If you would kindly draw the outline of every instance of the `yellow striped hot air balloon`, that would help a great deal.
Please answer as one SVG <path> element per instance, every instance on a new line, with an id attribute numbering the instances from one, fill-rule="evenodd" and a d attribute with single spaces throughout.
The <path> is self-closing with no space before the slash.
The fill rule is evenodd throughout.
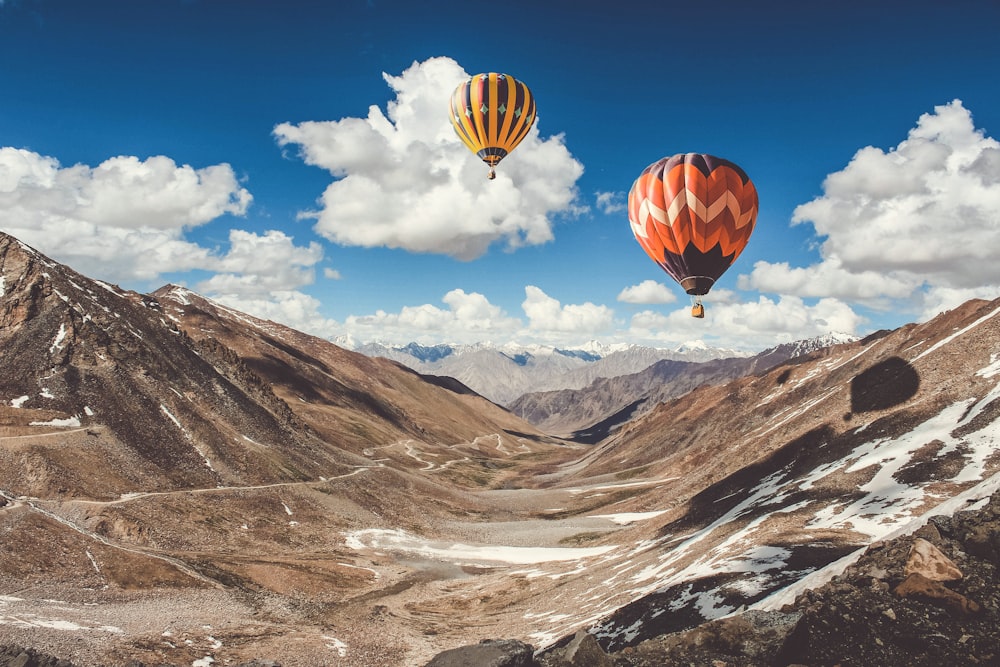
<path id="1" fill-rule="evenodd" d="M 474 75 L 457 87 L 452 96 L 450 106 L 450 118 L 456 132 L 467 148 L 481 158 L 490 168 L 488 179 L 494 179 L 496 165 L 514 149 L 528 133 L 535 119 L 536 113 L 535 101 L 528 87 L 522 82 L 507 74 L 491 72 Z"/>

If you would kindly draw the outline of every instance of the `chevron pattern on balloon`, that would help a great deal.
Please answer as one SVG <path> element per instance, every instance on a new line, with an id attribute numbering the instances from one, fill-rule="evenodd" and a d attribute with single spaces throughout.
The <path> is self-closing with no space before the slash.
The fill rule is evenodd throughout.
<path id="1" fill-rule="evenodd" d="M 754 228 L 758 207 L 756 188 L 741 168 L 727 160 L 703 154 L 687 153 L 665 158 L 647 167 L 634 182 L 628 200 L 630 226 L 639 244 L 648 255 L 691 294 L 704 294 L 735 260 L 745 247 Z"/>

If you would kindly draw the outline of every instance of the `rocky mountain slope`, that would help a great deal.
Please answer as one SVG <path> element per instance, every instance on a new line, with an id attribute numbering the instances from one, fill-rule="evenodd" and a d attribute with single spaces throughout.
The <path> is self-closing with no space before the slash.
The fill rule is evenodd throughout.
<path id="1" fill-rule="evenodd" d="M 218 613 L 232 619 L 237 637 L 250 632 L 253 654 L 282 639 L 289 627 L 303 628 L 303 655 L 331 652 L 322 630 L 349 607 L 330 612 L 328 604 L 358 595 L 366 601 L 407 590 L 426 576 L 420 567 L 393 566 L 383 574 L 344 543 L 350 531 L 382 526 L 425 532 L 448 518 L 490 514 L 468 490 L 518 484 L 519 462 L 558 461 L 573 451 L 450 378 L 424 377 L 398 364 L 350 352 L 322 340 L 221 307 L 180 288 L 168 287 L 153 295 L 141 295 L 89 279 L 0 234 L 0 506 L 0 641 L 15 639 L 41 647 L 73 645 L 85 661 L 114 663 L 144 657 L 186 664 L 205 657 L 202 646 L 156 640 L 173 623 L 186 628 L 193 608 L 204 612 L 190 627 L 200 628 Z M 384 639 L 360 630 L 355 652 L 374 642 L 373 654 L 406 652 L 405 632 Z M 115 620 L 91 620 L 106 613 Z"/>
<path id="2" fill-rule="evenodd" d="M 983 508 L 1000 484 L 1000 302 L 972 301 L 927 323 L 878 334 L 857 343 L 836 346 L 762 374 L 695 390 L 634 420 L 563 469 L 559 484 L 607 479 L 605 488 L 579 487 L 605 513 L 608 501 L 631 528 L 593 540 L 596 545 L 614 542 L 615 548 L 587 561 L 586 587 L 564 579 L 559 602 L 534 606 L 533 615 L 549 622 L 530 636 L 546 665 L 562 665 L 562 651 L 579 646 L 579 630 L 586 630 L 591 665 L 613 656 L 616 664 L 808 664 L 995 664 L 997 526 L 993 501 L 985 516 L 969 517 L 960 510 Z M 903 563 L 919 535 L 957 562 L 964 576 L 941 583 L 910 582 Z"/>
<path id="3" fill-rule="evenodd" d="M 174 286 L 143 296 L 90 280 L 0 235 L 0 358 L 11 371 L 0 378 L 0 644 L 27 647 L 82 666 L 248 664 L 422 666 L 470 643 L 497 638 L 534 647 L 533 660 L 559 665 L 568 648 L 622 665 L 656 665 L 657 655 L 740 664 L 752 650 L 800 664 L 825 665 L 864 659 L 830 648 L 843 638 L 827 630 L 842 622 L 859 634 L 852 646 L 923 644 L 931 655 L 967 655 L 990 665 L 988 623 L 996 628 L 995 568 L 963 556 L 996 548 L 995 523 L 976 524 L 959 510 L 991 511 L 1000 465 L 1000 302 L 973 301 L 928 322 L 822 350 L 755 375 L 696 389 L 635 417 L 591 447 L 552 438 L 453 380 L 429 377 L 227 309 Z M 985 613 L 946 626 L 922 587 L 900 596 L 901 563 L 919 535 L 942 551 L 964 575 L 941 584 Z M 839 595 L 872 606 L 871 616 L 841 605 Z M 904 652 L 885 650 L 886 664 L 907 664 Z M 948 641 L 966 653 L 945 652 Z"/>
<path id="4" fill-rule="evenodd" d="M 995 492 L 985 504 L 981 500 L 950 515 L 937 515 L 912 533 L 872 544 L 855 562 L 837 570 L 831 581 L 813 588 L 792 587 L 765 609 L 751 609 L 701 624 L 693 629 L 660 635 L 619 651 L 606 653 L 592 636 L 581 630 L 558 646 L 536 653 L 533 646 L 517 640 L 487 641 L 442 652 L 427 667 L 452 667 L 486 664 L 497 655 L 514 667 L 686 667 L 690 665 L 723 665 L 737 667 L 764 667 L 850 665 L 933 667 L 940 665 L 991 665 L 1000 663 L 1000 529 L 1000 492 Z"/>
<path id="5" fill-rule="evenodd" d="M 0 415 L 9 426 L 52 432 L 82 445 L 66 462 L 54 451 L 45 450 L 48 467 L 59 461 L 59 468 L 36 474 L 25 468 L 16 489 L 26 494 L 83 493 L 96 499 L 142 487 L 146 490 L 313 479 L 372 463 L 362 452 L 375 446 L 391 450 L 387 460 L 413 461 L 385 444 L 412 439 L 456 441 L 511 429 L 529 439 L 544 440 L 540 433 L 455 381 L 420 376 L 396 364 L 345 351 L 322 340 L 218 306 L 181 288 L 167 287 L 152 295 L 138 295 L 82 276 L 42 256 L 8 236 L 0 235 L 0 344 L 6 372 L 0 378 Z M 94 453 L 88 467 L 101 467 L 106 479 L 76 483 L 81 452 Z"/>

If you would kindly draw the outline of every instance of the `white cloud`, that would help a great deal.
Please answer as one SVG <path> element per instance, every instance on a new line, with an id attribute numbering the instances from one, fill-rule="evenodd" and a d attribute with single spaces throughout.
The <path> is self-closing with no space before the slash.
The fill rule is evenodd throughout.
<path id="1" fill-rule="evenodd" d="M 622 302 L 636 304 L 663 304 L 675 302 L 677 298 L 675 293 L 664 284 L 651 279 L 647 279 L 640 284 L 624 288 L 617 296 L 617 300 Z"/>
<path id="2" fill-rule="evenodd" d="M 725 305 L 714 313 L 713 324 L 726 328 L 728 336 L 738 336 L 740 331 L 757 339 L 769 337 L 772 342 L 783 342 L 818 335 L 832 331 L 854 333 L 863 319 L 845 303 L 833 298 L 823 298 L 813 305 L 808 305 L 800 298 L 785 295 L 776 302 L 762 296 L 755 302 Z"/>
<path id="3" fill-rule="evenodd" d="M 521 305 L 529 321 L 529 328 L 536 332 L 571 332 L 580 336 L 608 332 L 614 324 L 613 310 L 606 306 L 590 303 L 562 305 L 559 301 L 549 296 L 536 286 L 528 285 L 525 289 L 526 298 Z"/>
<path id="4" fill-rule="evenodd" d="M 240 185 L 228 163 L 199 169 L 177 164 L 165 156 L 154 156 L 142 161 L 135 157 L 122 156 L 108 159 L 95 167 L 80 165 L 63 168 L 55 158 L 4 146 L 0 150 L 0 228 L 85 274 L 112 280 L 151 279 L 164 272 L 201 268 L 211 261 L 210 251 L 183 239 L 184 230 L 198 226 L 226 214 L 244 215 L 253 197 Z"/>
<path id="5" fill-rule="evenodd" d="M 687 303 L 668 312 L 645 310 L 635 314 L 626 322 L 616 320 L 612 308 L 594 303 L 564 304 L 534 285 L 526 285 L 522 307 L 525 319 L 510 316 L 482 294 L 453 289 L 442 297 L 443 307 L 432 304 L 405 306 L 398 312 L 377 311 L 373 314 L 348 316 L 342 324 L 322 318 L 314 312 L 302 318 L 301 330 L 328 337 L 346 336 L 359 341 L 378 340 L 394 344 L 419 343 L 472 343 L 484 341 L 534 343 L 569 347 L 597 339 L 607 343 L 627 343 L 672 347 L 700 340 L 712 346 L 751 351 L 831 332 L 856 333 L 865 320 L 847 304 L 835 298 L 820 299 L 811 304 L 798 297 L 760 298 L 753 302 L 744 302 L 733 290 L 715 289 L 705 300 L 707 309 L 705 319 L 692 318 Z"/>
<path id="6" fill-rule="evenodd" d="M 509 316 L 503 309 L 493 304 L 481 293 L 467 293 L 461 289 L 452 289 L 442 299 L 446 309 L 430 304 L 403 307 L 397 314 L 379 310 L 373 314 L 348 316 L 342 325 L 335 325 L 325 333 L 330 336 L 347 335 L 358 341 L 379 340 L 400 344 L 411 342 L 430 344 L 443 342 L 466 343 L 489 341 L 553 344 L 582 344 L 599 334 L 614 335 L 613 311 L 607 307 L 589 303 L 563 305 L 534 286 L 525 286 L 526 297 L 522 305 L 528 321 Z"/>
<path id="7" fill-rule="evenodd" d="M 222 164 L 196 169 L 188 165 L 179 166 L 167 156 L 154 156 L 142 161 L 132 155 L 111 158 L 92 168 L 84 165 L 63 168 L 56 159 L 21 149 L 2 147 L 0 151 L 0 211 L 7 223 L 13 210 L 27 214 L 32 222 L 44 224 L 63 219 L 128 229 L 153 229 L 170 230 L 201 225 L 224 214 L 244 215 L 252 199 L 250 193 L 240 186 L 230 165 Z"/>
<path id="8" fill-rule="evenodd" d="M 258 318 L 280 323 L 300 331 L 319 336 L 325 336 L 338 329 L 337 322 L 322 317 L 319 311 L 321 303 L 318 299 L 297 290 L 273 291 L 255 296 L 252 289 L 245 293 L 240 291 L 238 283 L 227 286 L 232 290 L 221 292 L 205 292 L 206 295 L 225 305 Z M 225 288 L 224 284 L 215 287 Z"/>
<path id="9" fill-rule="evenodd" d="M 220 284 L 243 285 L 240 291 L 245 294 L 263 294 L 274 291 L 284 291 L 310 284 L 314 281 L 314 265 L 323 258 L 323 250 L 317 242 L 311 242 L 308 247 L 295 246 L 292 238 L 280 231 L 272 230 L 261 235 L 234 229 L 229 234 L 230 248 L 227 254 L 216 261 L 212 268 L 220 272 L 202 284 L 209 286 L 209 292 L 218 292 Z"/>
<path id="10" fill-rule="evenodd" d="M 1000 290 L 1000 264 L 994 260 L 1000 253 L 1000 143 L 974 127 L 972 116 L 959 99 L 921 116 L 905 141 L 887 152 L 871 146 L 859 150 L 844 169 L 828 176 L 824 183 L 824 195 L 794 209 L 792 224 L 811 224 L 823 239 L 819 264 L 803 268 L 758 262 L 750 276 L 741 277 L 741 285 L 801 296 L 830 296 L 884 308 L 894 300 L 909 299 L 911 308 L 923 309 L 926 314 L 957 305 L 966 295 L 976 293 L 996 295 Z"/>
<path id="11" fill-rule="evenodd" d="M 610 214 L 625 211 L 627 207 L 627 194 L 623 192 L 596 192 L 595 195 L 597 208 L 605 214 Z"/>
<path id="12" fill-rule="evenodd" d="M 792 294 L 804 297 L 816 297 L 829 296 L 851 301 L 857 301 L 876 308 L 887 308 L 890 298 L 905 298 L 911 295 L 916 286 L 912 277 L 904 275 L 898 277 L 896 273 L 870 270 L 851 272 L 842 267 L 839 258 L 831 257 L 820 263 L 807 267 L 791 267 L 787 262 L 773 263 L 762 261 L 755 263 L 751 274 L 738 276 L 739 289 L 751 289 L 778 294 Z"/>
<path id="13" fill-rule="evenodd" d="M 303 161 L 327 170 L 336 178 L 320 196 L 320 210 L 301 214 L 316 219 L 315 232 L 337 243 L 352 246 L 401 248 L 409 251 L 442 253 L 467 261 L 483 255 L 492 244 L 503 241 L 509 249 L 552 241 L 552 216 L 577 213 L 575 181 L 582 175 L 583 166 L 570 155 L 560 135 L 541 140 L 538 127 L 545 119 L 541 109 L 535 126 L 514 152 L 499 165 L 495 181 L 486 180 L 487 167 L 459 141 L 448 119 L 447 104 L 454 87 L 469 76 L 453 59 L 441 57 L 415 63 L 399 76 L 382 75 L 396 96 L 385 111 L 371 105 L 367 117 L 279 124 L 273 130 L 280 146 L 297 145 Z"/>
<path id="14" fill-rule="evenodd" d="M 856 333 L 864 320 L 845 303 L 833 298 L 820 299 L 812 306 L 799 297 L 782 297 L 776 300 L 761 297 L 755 302 L 741 302 L 733 292 L 722 290 L 709 296 L 705 319 L 692 318 L 687 304 L 669 312 L 647 310 L 634 314 L 628 322 L 616 321 L 612 309 L 590 303 L 565 305 L 531 285 L 525 287 L 526 297 L 522 306 L 528 322 L 510 316 L 483 295 L 455 289 L 443 296 L 444 308 L 431 304 L 404 307 L 394 314 L 380 310 L 372 314 L 348 316 L 342 324 L 321 318 L 318 313 L 303 311 L 301 330 L 328 337 L 346 336 L 359 341 L 378 340 L 392 344 L 421 343 L 472 343 L 484 341 L 534 343 L 569 347 L 597 339 L 607 343 L 631 343 L 674 348 L 697 340 L 716 347 L 755 351 L 775 345 L 831 332 Z"/>
<path id="15" fill-rule="evenodd" d="M 461 289 L 452 289 L 442 299 L 448 308 L 440 308 L 431 304 L 403 307 L 399 313 L 389 313 L 380 310 L 370 315 L 346 317 L 342 330 L 360 340 L 382 340 L 399 343 L 416 342 L 438 343 L 443 342 L 472 342 L 493 336 L 509 337 L 521 328 L 521 321 L 508 316 L 501 308 L 490 303 L 484 295 L 477 293 L 467 293 Z"/>
<path id="16" fill-rule="evenodd" d="M 323 271 L 324 277 L 331 280 L 341 280 L 343 276 L 338 270 L 332 268 L 326 267 Z"/>
<path id="17" fill-rule="evenodd" d="M 943 312 L 954 308 L 972 299 L 992 300 L 997 298 L 1000 293 L 1000 288 L 994 285 L 989 285 L 976 288 L 960 289 L 945 287 L 932 287 L 928 289 L 921 303 L 922 308 L 921 319 L 926 321 Z"/>
<path id="18" fill-rule="evenodd" d="M 227 305 L 262 318 L 271 319 L 304 329 L 324 326 L 324 320 L 318 314 L 318 301 L 296 290 L 315 281 L 314 266 L 324 255 L 319 243 L 296 247 L 292 238 L 279 231 L 268 231 L 261 235 L 236 229 L 229 230 L 229 249 L 221 253 L 185 239 L 185 232 L 225 215 L 244 216 L 253 198 L 241 185 L 228 163 L 197 169 L 158 155 L 143 160 L 128 155 L 111 158 L 94 167 L 79 164 L 63 168 L 57 159 L 21 149 L 0 146 L 0 229 L 88 276 L 116 282 L 155 281 L 165 274 L 196 269 L 215 273 L 195 289 Z"/>
<path id="19" fill-rule="evenodd" d="M 314 267 L 323 257 L 323 251 L 318 243 L 312 242 L 306 247 L 294 245 L 293 239 L 280 231 L 271 230 L 262 235 L 234 229 L 229 233 L 230 249 L 226 254 L 205 265 L 219 272 L 195 286 L 197 291 L 230 307 L 264 319 L 272 320 L 315 335 L 322 335 L 336 325 L 319 314 L 321 303 L 316 298 L 300 292 L 298 288 L 312 284 L 315 279 Z"/>
<path id="20" fill-rule="evenodd" d="M 628 333 L 632 339 L 665 346 L 677 345 L 692 340 L 701 340 L 712 346 L 757 350 L 782 343 L 820 335 L 831 332 L 855 333 L 864 320 L 845 303 L 833 298 L 821 299 L 811 306 L 800 298 L 792 296 L 781 297 L 776 301 L 762 296 L 755 302 L 735 302 L 715 299 L 713 291 L 706 302 L 705 319 L 691 318 L 689 307 L 684 307 L 665 314 L 647 310 L 636 314 L 631 318 Z"/>

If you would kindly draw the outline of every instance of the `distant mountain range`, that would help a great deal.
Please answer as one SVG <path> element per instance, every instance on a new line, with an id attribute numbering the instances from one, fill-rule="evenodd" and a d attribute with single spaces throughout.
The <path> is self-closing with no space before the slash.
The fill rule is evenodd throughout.
<path id="1" fill-rule="evenodd" d="M 833 345 L 857 340 L 851 336 L 825 336 L 818 338 L 775 346 L 753 356 L 721 358 L 704 361 L 661 360 L 638 372 L 597 379 L 584 388 L 525 393 L 508 406 L 511 411 L 546 432 L 590 444 L 599 442 L 610 435 L 619 427 L 661 404 L 703 386 L 722 384 L 743 376 L 762 373 L 791 359 L 800 358 Z"/>
<path id="2" fill-rule="evenodd" d="M 362 354 L 394 360 L 423 374 L 453 377 L 483 396 L 499 403 L 545 432 L 592 444 L 609 435 L 616 427 L 660 403 L 707 384 L 717 384 L 755 372 L 762 372 L 782 362 L 829 346 L 858 340 L 855 336 L 834 333 L 819 337 L 778 345 L 753 355 L 731 349 L 711 348 L 698 342 L 671 349 L 631 345 L 603 345 L 595 341 L 577 349 L 493 344 L 425 346 L 413 343 L 400 347 L 378 343 L 358 344 L 342 339 L 337 344 L 351 345 Z"/>
<path id="3" fill-rule="evenodd" d="M 700 363 L 726 359 L 745 359 L 770 355 L 777 362 L 818 348 L 857 339 L 847 334 L 831 334 L 819 338 L 782 345 L 757 355 L 737 350 L 709 347 L 700 342 L 688 343 L 675 348 L 657 348 L 628 344 L 608 345 L 593 341 L 578 348 L 566 349 L 551 346 L 483 343 L 467 345 L 451 344 L 422 345 L 417 343 L 394 345 L 377 342 L 360 343 L 346 337 L 333 340 L 336 344 L 372 357 L 382 357 L 396 361 L 423 374 L 451 376 L 488 399 L 508 407 L 526 393 L 583 389 L 597 380 L 638 373 L 661 361 Z"/>
<path id="4" fill-rule="evenodd" d="M 501 405 L 508 405 L 526 392 L 565 389 L 578 389 L 586 386 L 598 378 L 637 372 L 662 359 L 707 360 L 723 357 L 740 356 L 738 352 L 703 348 L 671 350 L 637 346 L 606 346 L 595 343 L 576 349 L 564 349 L 543 346 L 495 345 L 488 343 L 469 345 L 443 344 L 424 346 L 413 343 L 401 347 L 374 342 L 354 345 L 352 349 L 368 356 L 389 358 L 422 373 L 454 377 L 485 397 Z M 348 341 L 336 340 L 336 344 L 346 345 Z"/>

